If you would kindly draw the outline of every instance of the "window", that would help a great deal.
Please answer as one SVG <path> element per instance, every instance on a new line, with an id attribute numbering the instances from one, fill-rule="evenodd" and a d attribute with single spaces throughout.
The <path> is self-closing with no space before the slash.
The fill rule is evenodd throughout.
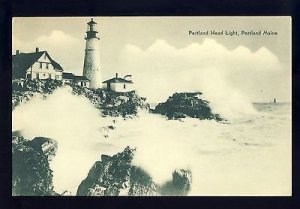
<path id="1" fill-rule="evenodd" d="M 47 57 L 45 52 L 44 57 L 45 60 Z"/>
<path id="2" fill-rule="evenodd" d="M 126 89 L 126 84 L 124 84 L 123 88 Z"/>
<path id="3" fill-rule="evenodd" d="M 42 69 L 42 63 L 40 63 L 40 69 Z"/>
<path id="4" fill-rule="evenodd" d="M 49 63 L 46 63 L 46 69 L 49 69 Z"/>
<path id="5" fill-rule="evenodd" d="M 26 78 L 29 79 L 31 78 L 31 75 L 29 74 L 27 74 Z"/>

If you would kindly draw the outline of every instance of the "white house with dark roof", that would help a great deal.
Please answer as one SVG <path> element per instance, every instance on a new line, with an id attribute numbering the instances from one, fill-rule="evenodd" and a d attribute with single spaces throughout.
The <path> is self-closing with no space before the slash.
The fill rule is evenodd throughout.
<path id="1" fill-rule="evenodd" d="M 84 76 L 78 76 L 67 72 L 63 72 L 63 68 L 55 61 L 51 58 L 47 51 L 39 51 L 39 48 L 36 48 L 36 51 L 31 53 L 21 53 L 17 50 L 15 55 L 12 55 L 12 77 L 15 82 L 23 83 L 23 79 L 38 79 L 43 80 L 48 79 L 59 80 L 65 83 L 73 83 L 83 87 L 89 87 L 90 82 L 91 81 Z"/>
<path id="2" fill-rule="evenodd" d="M 118 73 L 116 73 L 116 75 L 114 78 L 107 80 L 103 82 L 103 89 L 104 89 L 117 92 L 129 92 L 134 90 L 133 83 L 131 79 L 131 75 L 127 75 L 123 78 L 118 77 Z"/>
<path id="3" fill-rule="evenodd" d="M 36 48 L 36 51 L 32 53 L 21 53 L 17 50 L 15 55 L 12 56 L 12 78 L 15 79 L 19 78 L 34 79 L 45 79 L 62 80 L 62 76 L 63 68 L 56 62 L 50 57 L 47 51 L 39 51 L 39 48 Z"/>

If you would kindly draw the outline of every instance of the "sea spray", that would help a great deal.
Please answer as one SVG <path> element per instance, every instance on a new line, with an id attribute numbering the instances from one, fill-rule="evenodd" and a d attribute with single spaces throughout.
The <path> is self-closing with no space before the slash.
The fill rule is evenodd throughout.
<path id="1" fill-rule="evenodd" d="M 223 124 L 213 121 L 193 119 L 173 120 L 168 120 L 163 116 L 151 114 L 147 112 L 139 112 L 138 116 L 132 119 L 110 117 L 102 118 L 100 112 L 85 97 L 72 95 L 70 89 L 61 88 L 57 90 L 45 100 L 35 99 L 19 106 L 13 111 L 13 130 L 22 130 L 23 135 L 27 138 L 32 138 L 36 136 L 41 136 L 53 138 L 58 142 L 58 151 L 51 164 L 53 174 L 54 190 L 59 193 L 69 190 L 74 196 L 80 183 L 86 176 L 91 166 L 100 158 L 101 154 L 113 155 L 123 150 L 127 146 L 137 149 L 136 156 L 133 161 L 134 164 L 141 167 L 161 185 L 172 178 L 171 173 L 175 168 L 185 168 L 190 169 L 193 175 L 192 191 L 188 195 L 286 195 L 290 193 L 290 174 L 291 170 L 290 161 L 290 109 L 278 115 L 275 108 L 270 114 L 241 115 L 229 124 Z M 114 126 L 106 139 L 103 135 L 103 127 Z M 288 107 L 283 106 L 278 110 Z"/>
<path id="2" fill-rule="evenodd" d="M 55 157 L 50 165 L 54 172 L 54 188 L 58 193 L 67 190 L 74 192 L 82 179 L 87 173 L 89 168 L 97 158 L 100 153 L 95 153 L 89 151 L 95 142 L 101 142 L 104 138 L 102 133 L 100 127 L 104 126 L 102 121 L 105 121 L 100 117 L 100 112 L 92 106 L 88 99 L 82 96 L 74 96 L 71 92 L 71 88 L 61 88 L 56 90 L 45 100 L 36 98 L 31 100 L 25 104 L 19 106 L 12 112 L 13 130 L 21 130 L 23 136 L 30 139 L 36 136 L 40 136 L 52 138 L 58 142 L 58 149 Z"/>

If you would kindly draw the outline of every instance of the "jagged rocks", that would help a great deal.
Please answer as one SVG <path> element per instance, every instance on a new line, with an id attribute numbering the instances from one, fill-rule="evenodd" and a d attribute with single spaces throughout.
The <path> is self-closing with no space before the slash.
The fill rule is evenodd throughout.
<path id="1" fill-rule="evenodd" d="M 54 92 L 52 91 L 59 87 L 63 85 L 62 81 L 49 79 L 44 80 L 40 80 L 36 79 L 35 80 L 27 79 L 16 79 L 12 81 L 12 88 L 13 92 L 16 91 L 26 91 L 43 93 L 48 94 Z"/>
<path id="2" fill-rule="evenodd" d="M 116 117 L 120 116 L 124 118 L 134 116 L 137 114 L 138 109 L 142 109 L 149 110 L 150 108 L 149 104 L 146 102 L 146 98 L 141 97 L 136 94 L 135 91 L 127 92 L 118 92 L 110 91 L 102 89 L 91 89 L 82 87 L 75 85 L 71 85 L 73 93 L 76 95 L 83 95 L 88 98 L 93 105 L 97 108 L 101 110 L 103 116 L 111 116 Z"/>
<path id="3" fill-rule="evenodd" d="M 101 155 L 101 161 L 97 161 L 90 170 L 87 177 L 83 180 L 79 186 L 77 191 L 77 195 L 82 196 L 106 196 L 129 195 L 146 195 L 144 194 L 156 195 L 155 189 L 156 187 L 151 178 L 144 172 L 140 169 L 130 164 L 134 155 L 135 149 L 131 149 L 127 146 L 124 151 L 115 155 L 111 157 L 107 155 Z"/>
<path id="4" fill-rule="evenodd" d="M 23 137 L 13 133 L 12 140 L 12 195 L 44 196 L 45 195 L 58 195 L 53 191 L 52 176 L 53 178 L 52 171 L 49 166 L 49 160 L 54 155 L 57 148 L 57 143 L 53 140 L 48 138 L 38 137 L 30 141 L 23 138 Z"/>
<path id="5" fill-rule="evenodd" d="M 190 170 L 178 169 L 176 169 L 173 173 L 172 175 L 173 179 L 162 186 L 161 191 L 162 195 L 179 196 L 183 196 L 187 195 L 191 188 L 192 180 L 192 174 Z"/>
<path id="6" fill-rule="evenodd" d="M 140 168 L 135 166 L 132 169 L 131 177 L 129 194 L 127 195 L 134 196 L 155 196 L 160 195 L 158 192 L 158 186 L 147 173 Z"/>
<path id="7" fill-rule="evenodd" d="M 100 105 L 101 110 L 104 116 L 120 116 L 125 117 L 138 114 L 137 113 L 138 109 L 144 109 L 149 110 L 149 106 L 150 105 L 145 102 L 146 98 L 140 97 L 133 91 L 132 92 L 120 93 L 110 91 L 106 91 L 102 90 L 104 91 L 105 99 L 103 98 L 102 102 Z"/>
<path id="8" fill-rule="evenodd" d="M 20 79 L 16 79 L 12 81 L 12 108 L 13 110 L 16 106 L 25 101 L 29 101 L 34 95 L 39 96 L 39 97 L 44 99 L 56 89 L 62 86 L 62 82 L 61 81 L 49 79 L 45 80 L 40 80 Z"/>
<path id="9" fill-rule="evenodd" d="M 117 92 L 109 91 L 101 89 L 92 89 L 84 88 L 73 84 L 72 88 L 74 94 L 79 95 L 83 95 L 88 98 L 93 105 L 97 108 L 101 110 L 103 116 L 111 116 L 116 117 L 120 116 L 126 118 L 124 117 L 136 116 L 138 109 L 142 109 L 149 110 L 150 106 L 146 101 L 146 98 L 140 97 L 134 91 L 128 92 Z"/>
<path id="10" fill-rule="evenodd" d="M 177 119 L 189 117 L 201 119 L 209 119 L 209 120 L 213 119 L 219 121 L 223 120 L 220 115 L 212 113 L 212 111 L 209 105 L 209 101 L 203 100 L 200 97 L 202 93 L 200 92 L 196 92 L 194 93 L 175 93 L 170 97 L 169 97 L 167 101 L 163 103 L 159 103 L 155 108 L 153 112 L 165 115 L 170 119 Z"/>
<path id="11" fill-rule="evenodd" d="M 82 95 L 88 98 L 93 105 L 97 108 L 100 109 L 103 116 L 111 116 L 115 117 L 120 116 L 125 118 L 135 116 L 137 113 L 138 109 L 144 109 L 149 110 L 149 105 L 146 101 L 146 98 L 140 97 L 134 91 L 128 92 L 123 93 L 119 92 L 108 91 L 103 89 L 91 89 L 84 87 L 79 86 L 75 84 L 69 83 L 64 84 L 60 81 L 48 79 L 49 80 L 23 80 L 17 79 L 12 82 L 13 89 L 12 94 L 12 109 L 24 101 L 28 101 L 35 95 L 36 95 L 44 99 L 56 89 L 64 85 L 66 86 L 70 86 L 74 95 Z"/>
<path id="12" fill-rule="evenodd" d="M 12 93 L 12 109 L 13 109 L 21 103 L 25 101 L 29 101 L 34 95 L 35 94 L 34 92 L 26 91 L 24 92 L 16 91 Z"/>
<path id="13" fill-rule="evenodd" d="M 50 162 L 51 161 L 53 157 L 54 157 L 58 147 L 57 144 L 57 142 L 52 139 L 48 138 L 40 137 L 35 137 L 33 140 L 29 141 L 28 140 L 28 145 L 35 149 L 37 151 L 44 154 L 47 158 Z"/>
<path id="14" fill-rule="evenodd" d="M 183 169 L 174 171 L 173 176 L 173 180 L 162 186 L 162 187 L 155 183 L 151 177 L 142 169 L 131 164 L 132 158 L 133 160 L 135 150 L 128 147 L 126 147 L 124 151 L 113 156 L 103 155 L 101 157 L 101 161 L 97 161 L 90 170 L 87 177 L 82 181 L 77 191 L 77 195 L 82 196 L 114 196 L 118 195 L 141 196 L 173 195 L 186 195 L 191 187 L 191 172 Z"/>

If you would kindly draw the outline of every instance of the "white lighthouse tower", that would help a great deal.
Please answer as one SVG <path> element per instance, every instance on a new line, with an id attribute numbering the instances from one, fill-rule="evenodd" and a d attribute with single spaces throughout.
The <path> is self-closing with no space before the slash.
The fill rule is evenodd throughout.
<path id="1" fill-rule="evenodd" d="M 93 18 L 90 19 L 92 20 L 87 23 L 87 30 L 85 39 L 86 41 L 85 55 L 83 71 L 83 76 L 84 76 L 90 80 L 90 88 L 97 88 L 101 87 L 102 83 L 101 79 L 100 64 L 99 48 L 99 44 L 98 42 L 100 38 L 97 37 L 97 33 L 98 33 L 95 29 L 95 27 L 97 23 L 93 21 Z"/>

